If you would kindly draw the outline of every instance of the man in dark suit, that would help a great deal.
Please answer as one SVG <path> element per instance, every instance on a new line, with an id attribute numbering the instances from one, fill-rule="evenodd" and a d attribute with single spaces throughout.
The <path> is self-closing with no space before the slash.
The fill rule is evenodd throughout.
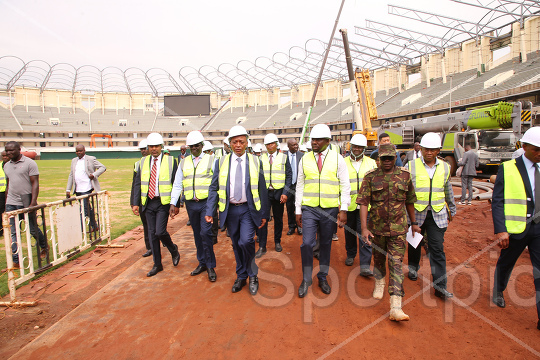
<path id="1" fill-rule="evenodd" d="M 538 318 L 537 327 L 540 331 L 540 173 L 538 168 L 540 161 L 540 127 L 533 127 L 526 132 L 521 140 L 525 153 L 516 159 L 507 161 L 500 165 L 494 187 L 492 201 L 492 213 L 495 233 L 502 249 L 495 269 L 493 295 L 493 303 L 502 308 L 506 307 L 503 292 L 506 288 L 513 268 L 517 260 L 527 246 L 533 268 L 534 283 L 536 291 L 536 303 Z"/>
<path id="2" fill-rule="evenodd" d="M 139 171 L 140 166 L 142 158 L 144 158 L 149 155 L 149 153 L 146 142 L 146 138 L 140 141 L 138 148 L 141 152 L 141 158 L 135 163 L 134 168 L 130 200 L 130 205 L 131 207 L 135 205 L 141 206 L 141 201 L 140 196 L 136 197 L 134 195 L 134 188 L 135 180 Z M 152 252 L 148 234 L 148 227 L 145 213 L 141 210 L 139 213 L 143 227 L 144 240 L 146 249 L 147 251 L 141 257 L 148 257 L 152 255 Z"/>
<path id="3" fill-rule="evenodd" d="M 278 139 L 275 134 L 271 133 L 265 136 L 264 143 L 268 152 L 261 155 L 260 159 L 263 166 L 264 174 L 268 191 L 268 201 L 271 208 L 274 220 L 274 235 L 275 251 L 282 252 L 281 237 L 283 229 L 283 221 L 284 207 L 290 193 L 291 187 L 292 174 L 291 165 L 287 156 L 278 150 Z M 267 253 L 266 247 L 268 234 L 268 223 L 259 231 L 259 248 L 256 254 L 256 259 Z"/>
<path id="4" fill-rule="evenodd" d="M 248 142 L 248 133 L 242 126 L 236 125 L 229 130 L 229 139 L 232 152 L 221 159 L 216 163 L 211 184 L 209 190 L 205 219 L 208 223 L 213 223 L 213 216 L 219 201 L 219 219 L 221 228 L 226 225 L 231 238 L 236 261 L 236 269 L 237 277 L 232 288 L 233 293 L 239 292 L 246 284 L 246 280 L 249 276 L 249 290 L 252 295 L 256 294 L 259 286 L 257 274 L 258 268 L 255 262 L 255 244 L 254 237 L 256 228 L 262 228 L 268 220 L 268 195 L 261 162 L 257 157 L 246 153 Z"/>
<path id="5" fill-rule="evenodd" d="M 404 166 L 410 161 L 412 161 L 416 159 L 416 158 L 420 158 L 422 156 L 421 151 L 420 143 L 418 141 L 414 143 L 414 145 L 413 149 L 407 152 L 406 155 L 405 159 L 403 161 L 403 166 Z"/>
<path id="6" fill-rule="evenodd" d="M 142 206 L 142 210 L 138 205 L 132 205 L 132 210 L 135 215 L 139 215 L 139 210 L 145 212 L 146 216 L 151 247 L 154 262 L 154 266 L 146 276 L 150 277 L 163 270 L 161 256 L 160 241 L 165 245 L 171 254 L 174 267 L 178 265 L 180 258 L 178 247 L 173 243 L 167 228 L 172 189 L 175 175 L 177 171 L 177 164 L 176 159 L 172 156 L 163 155 L 162 151 L 164 142 L 162 136 L 158 133 L 150 133 L 147 138 L 147 144 L 150 155 L 142 159 L 137 176 L 135 178 L 133 186 L 133 193 L 135 198 L 140 197 Z"/>
<path id="7" fill-rule="evenodd" d="M 298 165 L 304 153 L 298 150 L 299 146 L 296 139 L 290 139 L 287 141 L 288 149 L 289 149 L 287 155 L 289 162 L 291 166 L 292 174 L 291 186 L 287 200 L 286 207 L 287 207 L 288 225 L 288 230 L 287 235 L 293 235 L 296 228 L 299 235 L 302 235 L 302 228 L 297 226 L 296 222 L 295 207 L 295 193 L 297 179 L 298 169 Z"/>

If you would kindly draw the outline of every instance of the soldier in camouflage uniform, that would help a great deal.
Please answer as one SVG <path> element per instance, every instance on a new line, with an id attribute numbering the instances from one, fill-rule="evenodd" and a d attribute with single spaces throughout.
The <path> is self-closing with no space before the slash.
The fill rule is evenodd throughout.
<path id="1" fill-rule="evenodd" d="M 369 245 L 373 244 L 374 275 L 376 282 L 373 297 L 377 299 L 382 299 L 384 291 L 386 271 L 386 256 L 388 252 L 388 259 L 390 275 L 388 292 L 389 290 L 391 304 L 390 319 L 398 321 L 410 319 L 401 309 L 401 301 L 404 294 L 402 283 L 404 278 L 402 269 L 402 265 L 406 247 L 406 234 L 408 229 L 406 211 L 414 224 L 415 220 L 414 204 L 416 200 L 415 190 L 409 172 L 395 165 L 396 153 L 392 144 L 384 144 L 379 147 L 380 166 L 370 171 L 365 174 L 357 201 L 361 206 L 361 225 L 363 240 Z M 412 225 L 412 231 L 420 233 L 420 228 L 416 225 Z M 371 204 L 369 224 L 367 222 L 368 208 Z"/>

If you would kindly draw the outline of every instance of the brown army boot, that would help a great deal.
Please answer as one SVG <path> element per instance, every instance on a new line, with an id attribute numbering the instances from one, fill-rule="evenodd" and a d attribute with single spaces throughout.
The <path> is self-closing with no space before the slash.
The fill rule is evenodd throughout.
<path id="1" fill-rule="evenodd" d="M 375 279 L 375 287 L 373 293 L 373 298 L 378 299 L 382 299 L 383 297 L 385 286 L 385 278 L 383 278 L 379 280 Z"/>
<path id="2" fill-rule="evenodd" d="M 402 311 L 402 306 L 401 308 L 402 300 L 402 296 L 392 295 L 390 297 L 390 302 L 391 308 L 389 316 L 390 320 L 399 321 L 407 321 L 409 320 L 409 316 Z"/>

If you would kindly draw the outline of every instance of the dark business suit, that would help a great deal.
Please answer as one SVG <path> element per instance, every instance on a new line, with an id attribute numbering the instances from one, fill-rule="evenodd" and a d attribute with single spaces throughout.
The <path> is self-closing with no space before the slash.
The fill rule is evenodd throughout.
<path id="1" fill-rule="evenodd" d="M 283 222 L 284 208 L 285 204 L 280 203 L 281 194 L 282 195 L 290 196 L 292 176 L 292 171 L 287 154 L 284 155 L 286 159 L 285 166 L 285 183 L 284 188 L 272 190 L 273 189 L 268 189 L 268 198 L 269 206 L 271 207 L 274 221 L 274 240 L 275 244 L 281 243 L 281 237 L 283 229 Z M 264 227 L 259 230 L 259 248 L 266 248 L 268 232 L 268 223 L 266 223 Z M 280 152 L 276 151 L 273 155 L 275 156 Z"/>
<path id="2" fill-rule="evenodd" d="M 173 243 L 167 228 L 170 204 L 161 204 L 161 197 L 155 197 L 152 199 L 147 198 L 146 204 L 142 206 L 139 210 L 145 213 L 148 227 L 148 234 L 155 267 L 162 267 L 160 241 L 166 246 L 169 251 L 173 256 L 177 254 L 178 250 L 177 246 Z M 133 184 L 133 199 L 141 199 L 141 178 L 142 168 L 136 175 Z M 178 165 L 175 158 L 173 161 L 173 169 L 171 181 L 172 186 Z M 149 167 L 151 173 L 151 164 L 153 161 L 153 156 L 150 156 L 150 161 L 146 161 L 144 167 Z M 163 161 L 167 155 L 162 155 L 161 160 L 161 166 L 163 166 Z M 180 205 L 176 204 L 177 208 Z"/>
<path id="3" fill-rule="evenodd" d="M 268 195 L 262 165 L 256 156 L 254 160 L 259 161 L 259 173 L 258 186 L 259 196 L 261 203 L 261 209 L 257 212 L 250 187 L 249 162 L 246 155 L 245 174 L 245 189 L 247 202 L 238 206 L 229 202 L 230 196 L 230 171 L 231 167 L 237 164 L 231 164 L 232 155 L 224 160 L 229 161 L 229 173 L 227 176 L 225 207 L 224 211 L 219 213 L 220 228 L 226 226 L 232 241 L 233 248 L 237 265 L 236 268 L 237 278 L 241 280 L 258 275 L 258 268 L 255 262 L 255 240 L 254 242 L 255 229 L 261 225 L 263 219 L 268 220 L 269 211 L 268 208 Z M 221 161 L 217 161 L 214 169 L 212 182 L 209 188 L 209 194 L 206 211 L 206 216 L 212 217 L 216 210 L 219 198 L 217 191 L 219 190 L 219 174 Z"/>
<path id="4" fill-rule="evenodd" d="M 536 224 L 531 220 L 534 213 L 534 196 L 529 179 L 528 173 L 522 157 L 516 158 L 516 164 L 524 184 L 527 196 L 527 223 L 526 228 L 521 234 L 510 234 L 509 247 L 501 250 L 499 258 L 496 266 L 494 278 L 494 292 L 501 292 L 505 290 L 513 268 L 517 260 L 527 245 L 533 269 L 534 283 L 536 291 L 536 304 L 538 317 L 540 320 L 540 223 Z M 495 233 L 508 232 L 505 225 L 504 208 L 504 186 L 512 186 L 512 184 L 504 184 L 504 169 L 502 165 L 498 169 L 497 179 L 494 186 L 492 201 L 492 213 Z"/>
<path id="5" fill-rule="evenodd" d="M 135 164 L 139 163 L 134 169 L 132 183 L 130 199 L 130 206 L 137 206 L 141 207 L 141 202 L 140 195 L 136 199 L 134 196 L 134 188 L 135 180 L 139 171 L 138 166 L 140 166 L 140 159 Z M 147 223 L 146 216 L 144 212 L 140 211 L 139 214 L 143 227 L 144 240 L 146 249 L 149 250 L 151 249 L 150 243 L 148 235 L 148 228 Z"/>
<path id="6" fill-rule="evenodd" d="M 292 179 L 288 197 L 286 205 L 288 218 L 288 229 L 293 230 L 297 228 L 295 210 L 295 193 L 297 178 L 293 178 Z M 301 157 L 302 159 L 303 154 L 300 150 L 295 153 L 296 165 L 296 177 L 298 173 L 298 167 Z M 284 154 L 290 159 L 290 151 Z M 291 169 L 292 174 L 292 168 Z"/>

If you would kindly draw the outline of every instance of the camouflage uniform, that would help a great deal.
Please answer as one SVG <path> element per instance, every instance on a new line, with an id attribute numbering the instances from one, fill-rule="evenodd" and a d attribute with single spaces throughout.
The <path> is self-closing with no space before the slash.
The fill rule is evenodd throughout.
<path id="1" fill-rule="evenodd" d="M 388 253 L 390 276 L 388 290 L 390 295 L 404 296 L 402 283 L 404 278 L 402 269 L 402 265 L 406 247 L 406 235 L 408 228 L 405 204 L 413 204 L 416 200 L 414 186 L 409 172 L 395 165 L 392 174 L 385 174 L 381 168 L 374 169 L 366 173 L 357 200 L 358 204 L 367 206 L 371 205 L 368 228 L 374 236 L 372 240 L 373 248 L 374 276 L 377 280 L 386 277 L 386 253 Z M 388 155 L 395 157 L 395 153 Z M 381 157 L 387 155 L 381 153 Z"/>

